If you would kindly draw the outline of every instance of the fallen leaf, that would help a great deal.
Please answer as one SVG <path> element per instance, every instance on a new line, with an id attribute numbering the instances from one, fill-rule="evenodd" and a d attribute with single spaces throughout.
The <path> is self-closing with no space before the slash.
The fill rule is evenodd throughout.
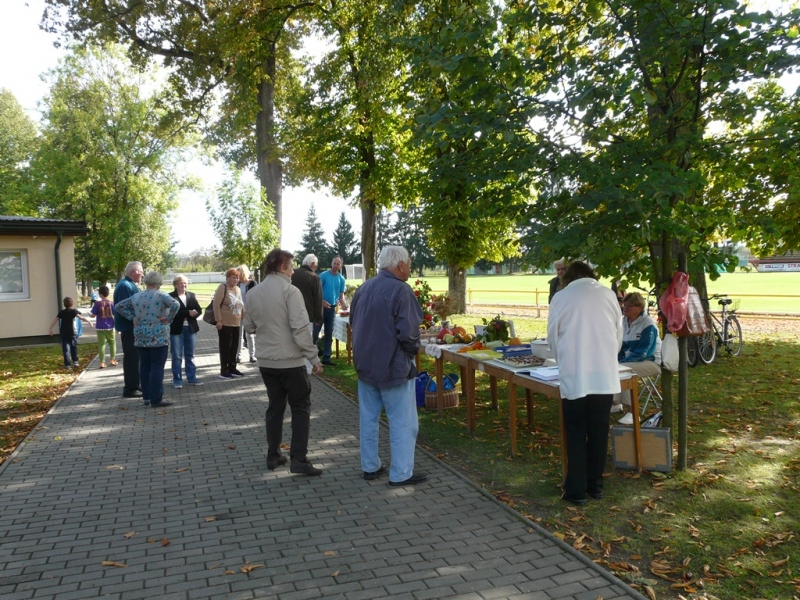
<path id="1" fill-rule="evenodd" d="M 240 568 L 241 572 L 244 573 L 248 573 L 255 569 L 261 567 L 262 567 L 266 566 L 262 564 L 258 564 L 252 565 L 247 564 L 241 567 Z"/>
<path id="2" fill-rule="evenodd" d="M 235 450 L 236 448 L 236 447 L 232 445 L 228 445 L 230 446 L 227 446 L 227 449 L 231 450 Z"/>
<path id="3" fill-rule="evenodd" d="M 338 570 L 331 574 L 331 577 L 335 578 L 336 577 L 339 575 L 340 571 Z"/>
<path id="4" fill-rule="evenodd" d="M 112 561 L 102 561 L 101 564 L 102 566 L 111 567 L 127 567 L 127 565 L 123 563 Z"/>
<path id="5" fill-rule="evenodd" d="M 652 587 L 646 585 L 644 588 L 647 594 L 648 598 L 650 598 L 650 600 L 657 600 L 657 597 L 655 591 Z"/>
<path id="6" fill-rule="evenodd" d="M 326 551 L 323 553 L 327 556 L 339 556 L 339 555 L 337 551 Z"/>
<path id="7" fill-rule="evenodd" d="M 123 466 L 115 465 L 109 465 L 104 468 L 107 469 L 123 470 L 124 468 Z"/>
<path id="8" fill-rule="evenodd" d="M 127 533 L 123 536 L 127 539 L 129 539 L 134 536 L 137 532 L 135 531 L 131 531 Z"/>
<path id="9" fill-rule="evenodd" d="M 126 411 L 129 410 L 129 407 L 125 406 L 120 406 L 119 409 L 120 410 Z"/>
<path id="10" fill-rule="evenodd" d="M 234 575 L 235 573 L 234 571 L 230 570 L 226 570 L 225 573 L 227 575 Z"/>
<path id="11" fill-rule="evenodd" d="M 55 441 L 59 441 L 63 440 L 63 437 L 61 436 L 55 436 L 54 439 Z"/>
<path id="12" fill-rule="evenodd" d="M 211 517 L 206 517 L 205 520 L 207 522 L 212 522 L 217 520 L 217 517 L 215 516 L 209 516 Z"/>
<path id="13" fill-rule="evenodd" d="M 178 469 L 174 471 L 174 472 L 178 473 L 183 472 L 189 469 L 189 467 L 185 467 Z"/>
<path id="14" fill-rule="evenodd" d="M 159 540 L 156 539 L 158 538 L 149 538 L 148 540 L 147 538 L 147 543 L 153 543 Z"/>
<path id="15" fill-rule="evenodd" d="M 772 562 L 771 565 L 774 567 L 779 567 L 785 565 L 789 560 L 789 556 L 788 556 L 784 559 Z"/>
<path id="16" fill-rule="evenodd" d="M 162 547 L 166 546 L 170 544 L 170 541 L 166 538 L 161 538 L 161 543 Z"/>

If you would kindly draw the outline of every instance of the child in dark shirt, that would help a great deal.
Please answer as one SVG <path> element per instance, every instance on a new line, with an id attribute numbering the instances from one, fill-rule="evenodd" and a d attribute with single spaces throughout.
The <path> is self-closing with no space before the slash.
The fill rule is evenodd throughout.
<path id="1" fill-rule="evenodd" d="M 60 321 L 60 325 L 59 330 L 65 366 L 67 369 L 78 365 L 77 340 L 74 319 L 78 318 L 90 325 L 92 325 L 91 321 L 80 315 L 79 311 L 73 308 L 74 300 L 67 296 L 63 301 L 65 308 L 58 312 L 56 317 L 50 326 L 49 333 L 51 337 L 53 334 L 53 327 Z"/>

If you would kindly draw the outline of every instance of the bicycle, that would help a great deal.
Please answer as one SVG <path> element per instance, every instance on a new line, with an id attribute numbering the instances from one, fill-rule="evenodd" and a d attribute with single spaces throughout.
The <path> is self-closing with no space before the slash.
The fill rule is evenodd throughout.
<path id="1" fill-rule="evenodd" d="M 738 302 L 731 299 L 724 294 L 715 294 L 703 302 L 706 312 L 709 328 L 709 332 L 696 339 L 697 356 L 703 363 L 710 364 L 716 359 L 718 347 L 723 347 L 732 356 L 739 356 L 743 347 L 743 343 L 741 326 L 735 313 L 738 307 Z M 719 317 L 709 309 L 709 302 L 713 299 L 717 299 L 722 311 Z"/>

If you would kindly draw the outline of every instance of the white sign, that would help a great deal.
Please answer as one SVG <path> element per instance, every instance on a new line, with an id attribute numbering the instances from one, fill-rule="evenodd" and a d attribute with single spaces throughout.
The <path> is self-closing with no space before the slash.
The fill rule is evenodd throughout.
<path id="1" fill-rule="evenodd" d="M 757 266 L 757 270 L 760 272 L 795 272 L 800 271 L 800 263 L 794 262 L 796 263 L 762 263 Z"/>

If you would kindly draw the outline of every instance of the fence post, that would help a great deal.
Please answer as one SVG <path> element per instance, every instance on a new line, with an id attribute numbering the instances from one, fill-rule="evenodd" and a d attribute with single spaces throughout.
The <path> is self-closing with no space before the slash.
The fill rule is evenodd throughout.
<path id="1" fill-rule="evenodd" d="M 536 288 L 535 289 L 535 296 L 536 312 L 537 318 L 541 318 L 541 314 L 539 302 L 539 291 L 538 287 Z"/>
<path id="2" fill-rule="evenodd" d="M 471 306 L 472 306 L 473 302 L 472 294 L 472 290 L 469 288 L 467 289 L 468 305 Z"/>

